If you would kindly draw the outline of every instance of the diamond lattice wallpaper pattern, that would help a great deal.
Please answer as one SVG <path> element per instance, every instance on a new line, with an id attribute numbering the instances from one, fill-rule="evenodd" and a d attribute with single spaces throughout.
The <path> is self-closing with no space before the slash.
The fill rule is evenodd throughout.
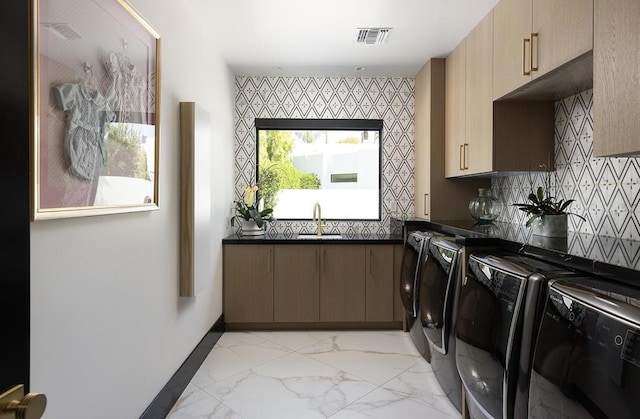
<path id="1" fill-rule="evenodd" d="M 349 234 L 385 234 L 389 232 L 389 220 L 391 209 L 395 208 L 394 214 L 413 214 L 414 173 L 414 78 L 361 78 L 299 77 L 236 77 L 235 127 L 235 183 L 236 195 L 240 197 L 245 187 L 255 181 L 256 144 L 254 118 L 362 119 L 384 119 L 382 143 L 383 147 L 382 218 L 380 222 L 329 222 L 325 232 L 337 231 Z M 316 230 L 313 222 L 279 221 L 269 227 L 279 233 L 310 233 Z"/>
<path id="2" fill-rule="evenodd" d="M 584 222 L 577 217 L 569 217 L 569 230 L 579 233 L 633 240 L 640 240 L 640 158 L 593 158 L 593 119 L 592 115 L 593 91 L 588 90 L 579 94 L 557 102 L 555 109 L 555 155 L 556 169 L 550 176 L 553 194 L 563 199 L 574 199 L 569 211 L 582 215 L 586 218 Z M 526 215 L 509 204 L 525 202 L 531 188 L 529 178 L 533 180 L 534 188 L 543 185 L 546 175 L 538 173 L 533 175 L 523 174 L 493 178 L 492 183 L 493 193 L 505 202 L 505 210 L 499 220 L 521 224 L 526 223 Z"/>

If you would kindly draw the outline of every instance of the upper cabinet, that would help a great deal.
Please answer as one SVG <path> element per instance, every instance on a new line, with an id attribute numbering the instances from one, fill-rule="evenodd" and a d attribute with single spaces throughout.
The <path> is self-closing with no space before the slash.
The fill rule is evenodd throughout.
<path id="1" fill-rule="evenodd" d="M 446 58 L 445 127 L 446 142 L 445 147 L 445 173 L 447 177 L 458 176 L 463 175 L 465 170 L 464 153 L 464 145 L 466 142 L 466 111 L 465 107 L 466 99 L 466 67 L 465 40 Z"/>
<path id="2" fill-rule="evenodd" d="M 594 156 L 614 156 L 640 154 L 640 83 L 640 4 L 639 0 L 601 0 L 595 3 L 594 22 L 594 49 L 593 148 Z"/>
<path id="3" fill-rule="evenodd" d="M 492 151 L 493 139 L 493 126 L 492 87 L 493 63 L 492 57 L 493 43 L 493 14 L 491 11 L 472 31 L 465 40 L 466 69 L 465 76 L 466 95 L 465 110 L 466 141 L 462 148 L 465 174 L 473 174 L 493 171 L 493 155 Z"/>
<path id="4" fill-rule="evenodd" d="M 495 172 L 539 170 L 539 165 L 552 166 L 554 147 L 554 106 L 552 101 L 533 101 L 493 102 L 494 67 L 493 50 L 493 21 L 494 15 L 491 11 L 447 58 L 446 102 L 446 145 L 445 149 L 446 177 L 455 177 L 488 174 Z"/>
<path id="5" fill-rule="evenodd" d="M 451 177 L 471 175 L 492 171 L 493 162 L 492 144 L 493 140 L 492 81 L 492 48 L 493 26 L 491 11 L 455 49 L 447 58 L 446 101 L 446 176 Z"/>
<path id="6" fill-rule="evenodd" d="M 468 202 L 477 195 L 477 188 L 490 186 L 485 179 L 475 179 L 453 180 L 445 178 L 445 162 L 442 157 L 445 153 L 445 59 L 435 58 L 425 64 L 415 78 L 415 146 L 414 150 L 415 160 L 414 207 L 416 216 L 431 220 L 456 220 L 469 218 Z M 457 108 L 446 109 L 448 116 L 454 118 L 450 122 L 454 128 L 459 124 L 464 124 L 465 112 L 464 105 Z M 458 72 L 457 76 L 464 84 L 464 56 L 461 56 L 462 60 L 461 68 L 451 67 Z M 457 87 L 448 91 L 461 94 L 463 101 L 465 91 L 456 83 L 452 85 Z M 451 75 L 447 80 L 456 80 L 456 75 Z M 465 129 L 462 125 L 460 136 L 464 136 Z"/>
<path id="7" fill-rule="evenodd" d="M 494 46 L 493 99 L 499 99 L 537 78 L 542 76 L 570 61 L 585 54 L 593 49 L 593 0 L 502 0 L 494 7 Z"/>

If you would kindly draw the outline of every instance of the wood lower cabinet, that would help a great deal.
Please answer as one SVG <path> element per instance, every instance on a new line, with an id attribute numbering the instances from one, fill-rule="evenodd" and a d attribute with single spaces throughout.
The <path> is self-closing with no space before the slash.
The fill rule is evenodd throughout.
<path id="1" fill-rule="evenodd" d="M 393 299 L 394 293 L 394 249 L 393 245 L 366 245 L 365 301 L 365 320 L 369 322 L 374 322 L 378 321 L 383 322 L 393 321 L 394 315 L 394 303 Z"/>
<path id="2" fill-rule="evenodd" d="M 275 245 L 274 250 L 274 291 L 273 295 L 274 305 L 274 322 L 319 322 L 319 259 L 320 247 L 316 245 Z"/>
<path id="3" fill-rule="evenodd" d="M 225 321 L 231 323 L 268 323 L 273 322 L 274 307 L 273 292 L 274 282 L 273 255 L 274 247 L 270 245 L 246 245 L 225 245 L 223 250 L 224 276 L 224 309 Z"/>
<path id="4" fill-rule="evenodd" d="M 224 244 L 224 307 L 225 321 L 230 329 L 289 329 L 323 327 L 363 327 L 400 327 L 402 320 L 401 303 L 399 299 L 399 276 L 403 245 L 391 244 L 276 244 L 272 245 Z"/>
<path id="5" fill-rule="evenodd" d="M 365 322 L 365 245 L 330 245 L 321 245 L 320 301 L 320 322 Z"/>

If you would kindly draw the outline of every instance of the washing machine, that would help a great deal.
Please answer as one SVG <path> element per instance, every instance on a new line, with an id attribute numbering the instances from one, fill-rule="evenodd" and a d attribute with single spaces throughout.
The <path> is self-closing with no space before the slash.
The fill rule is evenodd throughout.
<path id="1" fill-rule="evenodd" d="M 419 302 L 418 299 L 419 280 L 426 255 L 427 246 L 430 240 L 436 233 L 421 231 L 410 231 L 407 235 L 403 251 L 402 266 L 400 285 L 400 293 L 401 299 L 405 312 L 405 330 L 409 331 L 410 336 L 415 347 L 426 360 L 430 362 L 430 354 L 428 344 L 417 319 Z"/>
<path id="2" fill-rule="evenodd" d="M 463 386 L 467 407 L 471 418 L 489 418 L 522 419 L 528 416 L 528 392 L 533 344 L 540 319 L 547 281 L 556 278 L 574 275 L 564 268 L 529 257 L 502 251 L 492 251 L 476 252 L 469 256 L 466 274 L 462 281 L 457 309 L 456 328 L 456 364 Z"/>
<path id="3" fill-rule="evenodd" d="M 461 381 L 456 367 L 455 354 L 455 337 L 453 333 L 455 325 L 455 317 L 461 270 L 462 248 L 454 242 L 453 238 L 435 237 L 430 240 L 427 246 L 426 256 L 420 276 L 419 291 L 418 319 L 423 332 L 428 341 L 431 358 L 431 364 L 434 374 L 442 389 L 454 406 L 461 412 Z"/>
<path id="4" fill-rule="evenodd" d="M 530 418 L 558 419 L 571 418 L 598 418 L 625 419 L 638 418 L 640 414 L 640 289 L 595 278 L 569 278 L 550 282 L 548 295 L 536 343 L 530 384 L 529 413 Z"/>

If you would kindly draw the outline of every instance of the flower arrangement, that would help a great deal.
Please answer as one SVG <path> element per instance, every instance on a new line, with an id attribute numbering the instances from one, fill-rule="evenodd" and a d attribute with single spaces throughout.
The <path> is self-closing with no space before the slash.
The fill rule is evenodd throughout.
<path id="1" fill-rule="evenodd" d="M 246 188 L 244 194 L 243 201 L 234 201 L 235 207 L 235 214 L 231 219 L 231 225 L 234 226 L 236 220 L 255 221 L 256 225 L 261 228 L 269 221 L 275 221 L 273 214 L 273 209 L 269 208 L 263 209 L 261 203 L 256 200 L 256 194 L 258 190 L 258 186 L 254 185 Z"/>
<path id="2" fill-rule="evenodd" d="M 586 221 L 584 217 L 567 211 L 570 204 L 574 202 L 574 199 L 564 200 L 558 200 L 550 194 L 551 185 L 550 172 L 547 172 L 544 188 L 540 185 L 534 193 L 533 181 L 529 173 L 529 182 L 531 186 L 531 191 L 527 199 L 532 203 L 518 203 L 512 204 L 520 210 L 529 215 L 526 225 L 528 227 L 532 225 L 534 221 L 541 218 L 546 215 L 574 215 Z M 541 169 L 546 169 L 546 165 L 541 165 Z"/>

